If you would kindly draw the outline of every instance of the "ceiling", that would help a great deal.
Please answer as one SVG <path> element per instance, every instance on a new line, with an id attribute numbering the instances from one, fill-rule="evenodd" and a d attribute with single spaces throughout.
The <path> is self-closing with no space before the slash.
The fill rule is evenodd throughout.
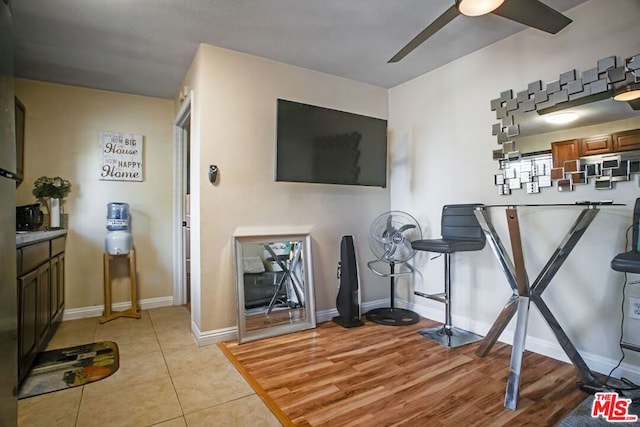
<path id="1" fill-rule="evenodd" d="M 387 88 L 395 86 L 526 28 L 522 25 L 494 15 L 475 17 L 459 16 L 399 63 L 387 64 L 388 60 L 427 25 L 453 4 L 452 0 L 57 0 L 12 0 L 16 49 L 16 76 L 22 78 L 172 99 L 177 93 L 198 46 L 202 42 Z M 542 0 L 560 12 L 572 8 L 586 0 Z"/>

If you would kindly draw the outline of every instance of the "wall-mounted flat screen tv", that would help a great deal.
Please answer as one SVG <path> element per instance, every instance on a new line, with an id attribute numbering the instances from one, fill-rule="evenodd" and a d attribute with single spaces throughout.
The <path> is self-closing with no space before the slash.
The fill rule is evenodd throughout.
<path id="1" fill-rule="evenodd" d="M 276 181 L 319 183 L 386 187 L 387 165 L 387 124 L 386 120 L 286 100 L 278 99 L 277 106 Z"/>

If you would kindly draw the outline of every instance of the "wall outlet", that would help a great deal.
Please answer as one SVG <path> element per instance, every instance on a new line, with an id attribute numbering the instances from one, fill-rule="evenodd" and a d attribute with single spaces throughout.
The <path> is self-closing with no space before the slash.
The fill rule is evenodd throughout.
<path id="1" fill-rule="evenodd" d="M 640 320 L 640 298 L 634 297 L 629 297 L 628 317 L 632 319 Z"/>

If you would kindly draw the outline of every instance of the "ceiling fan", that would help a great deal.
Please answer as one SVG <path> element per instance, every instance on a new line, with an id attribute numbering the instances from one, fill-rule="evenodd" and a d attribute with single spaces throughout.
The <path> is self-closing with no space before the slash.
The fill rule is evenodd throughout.
<path id="1" fill-rule="evenodd" d="M 450 7 L 387 62 L 394 63 L 399 61 L 460 14 L 471 16 L 478 16 L 491 13 L 552 34 L 556 33 L 573 21 L 569 18 L 538 0 L 455 0 L 455 4 Z"/>

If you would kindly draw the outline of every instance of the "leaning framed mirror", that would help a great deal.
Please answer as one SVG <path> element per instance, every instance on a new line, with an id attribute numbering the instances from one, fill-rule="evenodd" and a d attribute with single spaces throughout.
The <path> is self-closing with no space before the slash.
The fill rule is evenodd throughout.
<path id="1" fill-rule="evenodd" d="M 238 342 L 242 343 L 316 327 L 314 291 L 311 248 L 311 238 L 309 232 L 268 232 L 245 229 L 238 229 L 234 234 L 234 251 L 238 324 Z"/>

